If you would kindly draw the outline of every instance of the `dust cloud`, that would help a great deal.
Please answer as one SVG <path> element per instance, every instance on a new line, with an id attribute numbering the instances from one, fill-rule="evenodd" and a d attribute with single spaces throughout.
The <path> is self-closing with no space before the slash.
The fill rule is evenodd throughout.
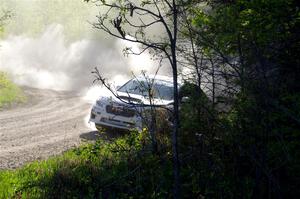
<path id="1" fill-rule="evenodd" d="M 139 74 L 141 70 L 145 70 L 149 73 L 155 72 L 158 66 L 157 62 L 151 60 L 151 56 L 147 52 L 142 55 L 125 57 L 122 51 L 125 47 L 139 48 L 137 45 L 110 37 L 98 30 L 93 30 L 92 25 L 87 22 L 96 22 L 97 8 L 88 6 L 81 1 L 55 0 L 43 1 L 45 0 L 26 0 L 22 1 L 12 0 L 3 0 L 2 8 L 12 11 L 13 17 L 5 27 L 5 34 L 0 40 L 0 70 L 8 73 L 17 84 L 44 89 L 86 91 L 92 88 L 96 91 L 92 83 L 94 78 L 91 72 L 97 66 L 102 74 L 111 82 L 116 85 L 122 84 L 132 76 L 132 73 Z"/>
<path id="2" fill-rule="evenodd" d="M 81 89 L 90 86 L 93 80 L 91 73 L 94 67 L 98 67 L 103 75 L 117 84 L 123 83 L 125 78 L 129 78 L 131 72 L 137 73 L 141 70 L 146 70 L 150 72 L 154 71 L 156 63 L 152 62 L 148 53 L 141 56 L 130 56 L 127 58 L 123 56 L 122 49 L 131 44 L 117 40 L 108 44 L 97 40 L 82 39 L 68 44 L 66 43 L 62 25 L 58 24 L 51 24 L 38 38 L 28 37 L 24 35 L 14 36 L 10 36 L 0 42 L 0 70 L 6 72 L 11 75 L 17 84 L 46 89 L 63 90 L 72 90 Z"/>

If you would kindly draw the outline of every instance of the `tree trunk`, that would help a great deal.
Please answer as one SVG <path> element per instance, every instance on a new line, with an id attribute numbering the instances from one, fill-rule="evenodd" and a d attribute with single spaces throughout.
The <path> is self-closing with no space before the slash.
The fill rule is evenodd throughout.
<path id="1" fill-rule="evenodd" d="M 176 45 L 178 28 L 177 25 L 177 9 L 176 5 L 175 0 L 173 0 L 173 25 L 174 23 L 173 32 L 173 39 L 171 39 L 171 44 L 172 66 L 173 78 L 174 94 L 173 92 L 174 98 L 174 122 L 172 139 L 173 151 L 173 161 L 174 183 L 174 189 L 173 196 L 175 199 L 180 198 L 180 164 L 178 154 L 178 143 L 179 121 L 179 105 L 178 84 L 178 75 L 177 64 Z"/>

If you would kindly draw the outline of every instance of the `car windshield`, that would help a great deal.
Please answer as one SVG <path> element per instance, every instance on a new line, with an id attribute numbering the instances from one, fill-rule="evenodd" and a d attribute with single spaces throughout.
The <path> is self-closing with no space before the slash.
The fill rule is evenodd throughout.
<path id="1" fill-rule="evenodd" d="M 145 81 L 133 79 L 129 81 L 124 85 L 118 89 L 118 91 L 123 92 L 125 92 L 131 94 L 141 95 L 145 97 L 149 97 L 149 90 L 151 90 L 150 94 L 152 94 L 154 98 L 158 99 L 169 100 L 173 100 L 173 87 L 172 83 L 166 81 L 160 80 L 155 80 L 152 86 L 150 86 L 151 84 Z M 150 89 L 148 88 L 153 87 Z"/>

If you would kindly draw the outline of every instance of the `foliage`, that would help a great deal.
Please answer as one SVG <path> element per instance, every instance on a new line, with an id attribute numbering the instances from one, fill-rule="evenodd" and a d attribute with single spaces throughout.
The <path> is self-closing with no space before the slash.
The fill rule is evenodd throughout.
<path id="1" fill-rule="evenodd" d="M 0 73 L 0 107 L 10 104 L 14 102 L 22 102 L 26 99 L 25 98 L 20 89 L 14 83 L 10 81 L 5 73 L 1 72 Z"/>
<path id="2" fill-rule="evenodd" d="M 1 37 L 4 32 L 4 26 L 6 21 L 10 18 L 11 18 L 11 13 L 8 11 L 1 10 L 3 11 L 0 13 L 0 39 Z"/>
<path id="3" fill-rule="evenodd" d="M 194 117 L 195 105 L 190 108 L 188 112 L 193 114 L 189 119 L 182 118 L 186 131 L 195 135 L 196 131 L 205 132 L 210 136 L 201 138 L 200 146 L 193 154 L 201 151 L 201 156 L 197 159 L 203 162 L 199 173 L 207 173 L 214 168 L 215 173 L 219 178 L 213 178 L 203 175 L 201 179 L 207 182 L 200 187 L 205 188 L 207 184 L 214 184 L 213 191 L 208 195 L 213 198 L 223 197 L 228 198 L 298 198 L 300 194 L 296 187 L 289 184 L 299 184 L 299 168 L 298 163 L 299 139 L 299 99 L 300 93 L 298 82 L 300 76 L 299 69 L 299 46 L 300 42 L 299 31 L 299 3 L 293 0 L 287 1 L 279 0 L 251 1 L 239 0 L 231 2 L 217 1 L 209 2 L 210 9 L 195 8 L 191 13 L 194 17 L 193 24 L 197 33 L 197 42 L 202 48 L 205 55 L 214 57 L 214 61 L 220 66 L 219 71 L 224 82 L 231 78 L 231 85 L 227 85 L 222 89 L 227 90 L 233 85 L 237 90 L 225 99 L 232 102 L 230 110 L 226 113 L 220 113 L 201 116 L 201 120 L 195 121 L 199 126 L 188 122 Z M 203 131 L 199 124 L 205 119 L 215 121 L 209 126 L 205 126 Z M 220 140 L 217 145 L 215 139 Z M 207 193 L 204 189 L 202 193 Z"/>

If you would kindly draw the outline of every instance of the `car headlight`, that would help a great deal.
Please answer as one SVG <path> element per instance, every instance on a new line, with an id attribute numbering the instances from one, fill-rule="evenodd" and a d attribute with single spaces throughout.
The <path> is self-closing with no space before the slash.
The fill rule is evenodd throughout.
<path id="1" fill-rule="evenodd" d="M 96 101 L 97 106 L 103 107 L 103 103 L 99 100 Z"/>

